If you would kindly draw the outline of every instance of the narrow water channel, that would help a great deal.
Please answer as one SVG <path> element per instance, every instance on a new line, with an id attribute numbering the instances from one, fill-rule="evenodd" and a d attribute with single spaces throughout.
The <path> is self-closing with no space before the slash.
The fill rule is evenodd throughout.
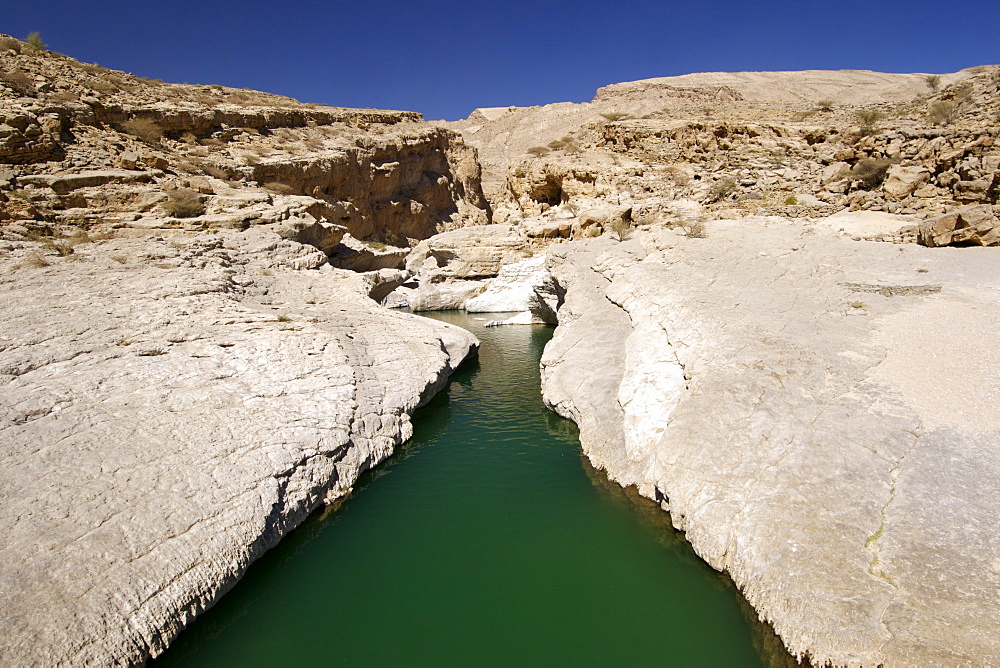
<path id="1" fill-rule="evenodd" d="M 575 426 L 544 409 L 539 393 L 538 359 L 553 330 L 539 327 L 482 327 L 489 316 L 443 313 L 433 316 L 471 329 L 482 342 L 479 358 L 460 367 L 447 389 L 414 416 L 415 435 L 391 460 L 364 477 L 342 507 L 311 518 L 255 564 L 235 588 L 187 629 L 156 663 L 160 666 L 483 665 L 623 665 L 752 666 L 785 662 L 779 641 L 758 623 L 731 583 L 698 560 L 656 506 L 611 484 L 581 457 Z"/>

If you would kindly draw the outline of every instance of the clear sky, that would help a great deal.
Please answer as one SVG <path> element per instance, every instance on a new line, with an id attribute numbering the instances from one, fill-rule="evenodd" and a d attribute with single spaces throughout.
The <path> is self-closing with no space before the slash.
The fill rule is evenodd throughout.
<path id="1" fill-rule="evenodd" d="M 84 61 L 167 81 L 247 87 L 288 95 L 305 102 L 420 111 L 429 119 L 466 117 L 475 107 L 545 104 L 549 102 L 590 100 L 598 87 L 615 82 L 704 71 L 823 69 L 869 69 L 893 72 L 949 72 L 974 65 L 1000 63 L 1000 0 L 834 0 L 830 2 L 745 0 L 636 2 L 423 0 L 407 1 L 195 0 L 0 0 L 0 31 L 22 39 L 31 31 L 39 31 L 49 48 Z"/>

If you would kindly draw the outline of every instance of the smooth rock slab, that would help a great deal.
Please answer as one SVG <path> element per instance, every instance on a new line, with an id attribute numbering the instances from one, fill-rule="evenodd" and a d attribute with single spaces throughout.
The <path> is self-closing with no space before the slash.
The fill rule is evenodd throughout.
<path id="1" fill-rule="evenodd" d="M 0 664 L 135 664 L 160 653 L 185 624 L 230 588 L 254 560 L 318 506 L 348 493 L 359 474 L 386 458 L 412 431 L 409 414 L 442 387 L 449 373 L 478 345 L 466 331 L 415 316 L 387 311 L 363 295 L 370 289 L 364 278 L 329 269 L 293 271 L 296 257 L 314 250 L 255 229 L 249 232 L 172 241 L 118 241 L 77 246 L 69 259 L 48 258 L 49 266 L 29 261 L 34 244 L 4 254 L 0 302 L 0 527 Z"/>
<path id="2" fill-rule="evenodd" d="M 568 293 L 558 329 L 543 357 L 543 394 L 554 410 L 579 422 L 585 454 L 615 480 L 659 502 L 708 564 L 729 572 L 751 604 L 772 624 L 792 653 L 839 665 L 990 664 L 1000 662 L 1000 503 L 995 496 L 1000 468 L 1000 429 L 995 410 L 1000 379 L 1000 351 L 988 342 L 1000 338 L 1000 269 L 993 248 L 937 249 L 831 238 L 817 228 L 775 219 L 710 222 L 706 239 L 687 238 L 665 230 L 621 245 L 602 239 L 552 252 L 551 269 Z"/>

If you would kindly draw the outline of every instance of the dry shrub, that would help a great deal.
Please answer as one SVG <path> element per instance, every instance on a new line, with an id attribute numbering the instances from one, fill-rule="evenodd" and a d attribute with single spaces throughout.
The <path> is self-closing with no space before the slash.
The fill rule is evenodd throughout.
<path id="1" fill-rule="evenodd" d="M 62 103 L 66 103 L 78 101 L 79 97 L 75 94 L 69 91 L 60 91 L 48 96 L 48 100 L 51 102 Z"/>
<path id="2" fill-rule="evenodd" d="M 527 149 L 526 152 L 536 157 L 540 157 L 550 152 L 550 149 L 544 146 L 535 146 Z"/>
<path id="3" fill-rule="evenodd" d="M 599 115 L 606 119 L 612 122 L 628 118 L 629 115 L 627 113 L 619 112 L 606 112 Z"/>
<path id="4" fill-rule="evenodd" d="M 609 227 L 611 232 L 618 240 L 623 241 L 631 236 L 632 228 L 631 222 L 623 219 L 624 218 L 616 218 L 611 222 Z"/>
<path id="5" fill-rule="evenodd" d="M 724 177 L 712 185 L 709 191 L 709 197 L 710 201 L 715 202 L 728 198 L 736 190 L 737 184 L 736 180 L 732 177 Z"/>
<path id="6" fill-rule="evenodd" d="M 33 79 L 25 73 L 20 71 L 15 70 L 7 72 L 0 73 L 0 79 L 18 92 L 24 95 L 31 95 L 35 92 Z"/>
<path id="7" fill-rule="evenodd" d="M 281 182 L 271 181 L 263 184 L 263 187 L 270 192 L 281 195 L 292 195 L 296 194 L 296 190 L 290 185 Z"/>
<path id="8" fill-rule="evenodd" d="M 27 257 L 24 264 L 31 267 L 38 268 L 48 267 L 51 264 L 40 251 L 32 251 Z"/>
<path id="9" fill-rule="evenodd" d="M 860 160 L 848 173 L 848 178 L 860 184 L 863 189 L 872 190 L 880 186 L 884 180 L 889 167 L 893 164 L 891 160 L 883 158 L 871 158 Z"/>
<path id="10" fill-rule="evenodd" d="M 0 52 L 9 51 L 13 51 L 16 53 L 20 53 L 23 46 L 21 42 L 15 38 L 6 36 L 0 36 Z"/>
<path id="11" fill-rule="evenodd" d="M 685 236 L 693 238 L 703 238 L 706 236 L 705 231 L 706 230 L 705 225 L 702 221 L 698 220 L 684 221 L 680 226 L 684 231 Z"/>
<path id="12" fill-rule="evenodd" d="M 205 206 L 201 198 L 198 193 L 191 189 L 181 188 L 168 193 L 168 199 L 161 205 L 168 216 L 179 218 L 192 218 L 204 214 L 205 210 Z"/>
<path id="13" fill-rule="evenodd" d="M 952 101 L 937 101 L 932 104 L 928 112 L 928 118 L 934 125 L 948 125 L 954 122 L 957 115 L 957 105 Z"/>
<path id="14" fill-rule="evenodd" d="M 204 163 L 199 166 L 206 175 L 223 180 L 227 180 L 230 176 L 227 171 L 217 166 L 210 163 Z"/>
<path id="15" fill-rule="evenodd" d="M 101 79 L 96 79 L 87 83 L 87 86 L 92 90 L 104 94 L 110 94 L 118 91 L 119 87 L 109 81 Z"/>
<path id="16" fill-rule="evenodd" d="M 162 128 L 152 119 L 144 118 L 132 118 L 122 124 L 122 129 L 127 133 L 145 142 L 152 144 L 158 144 L 162 138 L 164 133 Z"/>

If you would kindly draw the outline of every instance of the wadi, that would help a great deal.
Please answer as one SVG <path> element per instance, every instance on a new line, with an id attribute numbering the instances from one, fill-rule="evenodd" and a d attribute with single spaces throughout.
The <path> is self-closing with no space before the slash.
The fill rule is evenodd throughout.
<path id="1" fill-rule="evenodd" d="M 983 66 L 945 74 L 838 71 L 707 73 L 621 83 L 599 89 L 591 102 L 477 109 L 462 122 L 427 121 L 414 112 L 328 107 L 246 89 L 166 83 L 76 61 L 37 44 L 0 35 L 0 592 L 0 663 L 12 665 L 141 664 L 160 655 L 189 623 L 230 591 L 254 561 L 318 509 L 336 503 L 412 435 L 411 418 L 480 345 L 472 333 L 413 312 L 456 309 L 497 315 L 495 326 L 556 326 L 541 360 L 541 395 L 548 408 L 579 425 L 582 452 L 608 479 L 655 502 L 706 563 L 728 575 L 793 657 L 819 665 L 991 665 L 1000 661 L 1000 501 L 1000 350 L 1000 66 Z"/>

